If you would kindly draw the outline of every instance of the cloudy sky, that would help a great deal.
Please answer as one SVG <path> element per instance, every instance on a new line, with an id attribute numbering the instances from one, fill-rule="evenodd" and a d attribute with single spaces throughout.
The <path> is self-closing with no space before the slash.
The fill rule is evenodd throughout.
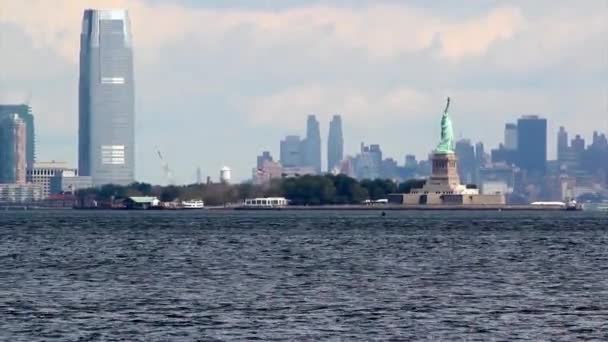
<path id="1" fill-rule="evenodd" d="M 306 115 L 313 112 L 319 117 L 325 145 L 329 119 L 336 113 L 343 114 L 346 152 L 354 155 L 360 142 L 381 144 L 384 153 L 402 162 L 406 152 L 423 158 L 436 143 L 445 96 L 453 97 L 452 112 L 456 135 L 495 146 L 502 140 L 504 123 L 526 113 L 540 114 L 549 120 L 550 157 L 554 155 L 555 133 L 560 125 L 587 136 L 595 129 L 606 132 L 608 125 L 608 0 L 435 1 L 359 0 L 346 1 L 262 0 L 219 1 L 173 0 L 0 0 L 0 103 L 30 101 L 37 118 L 38 160 L 65 160 L 77 165 L 77 95 L 79 32 L 83 8 L 128 8 L 133 25 L 136 83 L 137 178 L 144 181 L 165 182 L 155 151 L 159 147 L 169 161 L 178 182 L 194 182 L 197 165 L 205 174 L 217 178 L 221 165 L 232 166 L 235 179 L 248 179 L 257 154 L 268 149 L 278 158 L 280 139 L 287 134 L 304 134 Z"/>

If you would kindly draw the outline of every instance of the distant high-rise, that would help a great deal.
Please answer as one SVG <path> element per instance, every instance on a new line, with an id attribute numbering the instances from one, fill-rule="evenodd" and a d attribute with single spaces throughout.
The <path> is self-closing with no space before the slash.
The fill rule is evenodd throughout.
<path id="1" fill-rule="evenodd" d="M 534 115 L 528 115 L 520 118 L 517 125 L 518 129 L 518 166 L 527 172 L 529 176 L 538 177 L 546 175 L 547 148 L 547 120 Z"/>
<path id="2" fill-rule="evenodd" d="M 273 160 L 273 158 L 270 152 L 268 151 L 264 151 L 262 154 L 262 155 L 257 156 L 257 161 L 256 165 L 257 169 L 262 169 L 263 166 L 266 161 L 272 162 Z"/>
<path id="3" fill-rule="evenodd" d="M 328 149 L 327 158 L 328 162 L 327 167 L 327 171 L 331 172 L 335 169 L 339 168 L 341 162 L 343 158 L 343 143 L 342 121 L 340 115 L 334 115 L 330 123 L 329 130 L 328 143 L 327 147 Z"/>
<path id="4" fill-rule="evenodd" d="M 128 184 L 134 181 L 135 158 L 134 125 L 134 91 L 133 68 L 132 39 L 130 29 L 130 21 L 126 10 L 97 10 L 89 9 L 84 12 L 80 45 L 79 114 L 79 175 L 84 176 L 92 176 L 94 186 L 106 184 Z"/>
<path id="5" fill-rule="evenodd" d="M 26 157 L 27 167 L 32 168 L 35 161 L 35 134 L 34 117 L 31 110 L 31 106 L 24 104 L 19 104 L 17 105 L 0 105 L 0 120 L 11 117 L 16 114 L 23 120 L 25 124 L 26 134 Z"/>
<path id="6" fill-rule="evenodd" d="M 508 123 L 505 125 L 504 138 L 504 149 L 509 150 L 517 150 L 518 146 L 517 145 L 517 125 L 512 123 Z"/>
<path id="7" fill-rule="evenodd" d="M 458 170 L 459 176 L 462 182 L 469 184 L 473 183 L 476 178 L 476 167 L 475 148 L 472 144 L 470 140 L 466 139 L 462 139 L 457 141 L 455 145 L 455 152 L 458 158 Z"/>
<path id="8" fill-rule="evenodd" d="M 25 184 L 26 180 L 27 152 L 26 125 L 24 120 L 20 118 L 16 113 L 11 116 L 0 119 L 0 183 L 19 184 Z"/>
<path id="9" fill-rule="evenodd" d="M 303 153 L 303 166 L 309 166 L 314 168 L 317 173 L 321 173 L 321 141 L 319 123 L 314 115 L 309 115 L 307 119 L 307 124 L 306 137 L 303 143 L 302 149 Z"/>
<path id="10" fill-rule="evenodd" d="M 586 143 L 584 138 L 577 134 L 573 140 L 572 138 L 571 144 L 571 148 L 574 153 L 581 154 L 585 152 L 586 147 Z"/>
<path id="11" fill-rule="evenodd" d="M 299 136 L 290 135 L 280 142 L 280 160 L 281 164 L 285 167 L 297 167 L 302 166 L 302 142 Z"/>
<path id="12" fill-rule="evenodd" d="M 569 147 L 568 134 L 564 127 L 562 126 L 561 126 L 558 132 L 557 137 L 557 157 L 558 161 L 563 161 L 566 156 L 568 153 Z"/>
<path id="13" fill-rule="evenodd" d="M 374 144 L 367 146 L 363 143 L 361 143 L 360 152 L 354 159 L 354 173 L 358 179 L 376 179 L 382 177 L 382 164 L 383 156 L 380 145 Z"/>

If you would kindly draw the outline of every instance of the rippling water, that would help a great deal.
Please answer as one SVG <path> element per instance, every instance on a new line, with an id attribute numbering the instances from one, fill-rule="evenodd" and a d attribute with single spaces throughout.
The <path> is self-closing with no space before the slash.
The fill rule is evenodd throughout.
<path id="1" fill-rule="evenodd" d="M 608 340 L 608 216 L 579 213 L 498 213 L 390 212 L 384 217 L 375 212 L 233 212 L 2 212 L 0 216 L 0 341 L 109 341 L 320 340 L 447 340 L 482 341 L 523 339 L 572 341 L 578 339 Z"/>

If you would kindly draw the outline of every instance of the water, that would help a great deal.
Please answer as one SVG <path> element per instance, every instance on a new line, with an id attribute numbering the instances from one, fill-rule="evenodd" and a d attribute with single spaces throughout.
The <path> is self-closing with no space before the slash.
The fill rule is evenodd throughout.
<path id="1" fill-rule="evenodd" d="M 384 218 L 377 212 L 257 212 L 63 212 L 2 212 L 0 216 L 0 341 L 188 341 L 253 340 L 269 341 L 328 340 L 361 341 L 380 340 L 496 341 L 513 340 L 608 340 L 608 215 L 582 213 L 503 213 L 388 212 Z"/>

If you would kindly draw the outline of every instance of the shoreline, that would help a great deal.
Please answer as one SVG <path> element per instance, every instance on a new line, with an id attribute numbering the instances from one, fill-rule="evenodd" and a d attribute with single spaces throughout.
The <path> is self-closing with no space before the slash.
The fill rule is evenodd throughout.
<path id="1" fill-rule="evenodd" d="M 58 210 L 62 211 L 71 210 L 86 210 L 95 211 L 99 210 L 120 211 L 184 211 L 189 212 L 212 211 L 583 211 L 583 207 L 570 208 L 558 206 L 516 205 L 393 205 L 389 204 L 387 205 L 317 205 L 311 206 L 299 205 L 295 205 L 280 207 L 256 207 L 234 206 L 218 206 L 206 207 L 198 209 L 168 208 L 131 209 L 121 208 L 81 207 L 54 207 L 32 206 L 25 205 L 19 206 L 0 206 L 0 210 L 9 211 L 21 211 L 34 210 L 41 211 Z"/>

